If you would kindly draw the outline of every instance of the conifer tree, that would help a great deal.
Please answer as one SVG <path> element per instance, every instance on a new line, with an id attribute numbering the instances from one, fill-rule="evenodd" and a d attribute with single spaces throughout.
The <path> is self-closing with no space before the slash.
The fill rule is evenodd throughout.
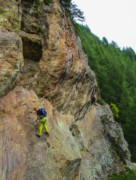
<path id="1" fill-rule="evenodd" d="M 64 8 L 67 16 L 68 16 L 72 19 L 70 20 L 77 20 L 82 22 L 85 21 L 84 13 L 79 9 L 75 3 L 71 3 L 73 2 L 70 0 L 60 0 L 60 2 Z"/>

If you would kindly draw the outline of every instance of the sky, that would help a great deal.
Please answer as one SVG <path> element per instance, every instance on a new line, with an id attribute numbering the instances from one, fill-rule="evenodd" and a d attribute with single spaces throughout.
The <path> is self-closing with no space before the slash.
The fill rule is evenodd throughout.
<path id="1" fill-rule="evenodd" d="M 117 43 L 117 44 L 120 48 L 127 47 L 131 47 L 136 53 L 136 0 L 75 0 L 71 1 L 73 2 L 77 5 L 80 10 L 84 12 L 85 20 L 86 18 L 85 25 L 86 23 L 89 27 L 92 33 L 99 37 L 101 39 L 103 38 L 101 37 L 106 37 L 108 41 L 109 42 L 113 41 Z"/>

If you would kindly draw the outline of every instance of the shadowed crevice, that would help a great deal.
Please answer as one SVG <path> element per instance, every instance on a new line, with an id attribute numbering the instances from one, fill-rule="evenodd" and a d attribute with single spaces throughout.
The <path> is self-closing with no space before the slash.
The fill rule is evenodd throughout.
<path id="1" fill-rule="evenodd" d="M 42 42 L 40 38 L 39 37 L 39 36 L 33 34 L 29 34 L 24 32 L 21 32 L 22 39 L 23 45 L 23 55 L 25 59 L 29 59 L 35 61 L 40 61 L 40 60 L 42 56 Z"/>

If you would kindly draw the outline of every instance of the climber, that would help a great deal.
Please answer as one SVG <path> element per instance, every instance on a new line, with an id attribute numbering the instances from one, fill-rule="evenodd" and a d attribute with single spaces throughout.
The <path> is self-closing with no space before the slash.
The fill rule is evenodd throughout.
<path id="1" fill-rule="evenodd" d="M 38 106 L 34 106 L 33 109 L 36 111 L 37 115 L 37 119 L 35 120 L 35 124 L 39 125 L 38 126 L 38 131 L 36 135 L 37 137 L 41 137 L 43 128 L 44 126 L 45 131 L 47 136 L 49 136 L 49 132 L 48 128 L 46 124 L 46 122 L 48 115 L 47 117 L 47 113 L 45 109 L 46 108 L 39 108 L 38 110 Z"/>

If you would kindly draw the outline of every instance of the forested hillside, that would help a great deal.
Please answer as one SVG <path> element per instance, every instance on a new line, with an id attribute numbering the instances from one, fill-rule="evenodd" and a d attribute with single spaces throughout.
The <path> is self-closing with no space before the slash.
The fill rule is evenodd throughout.
<path id="1" fill-rule="evenodd" d="M 136 130 L 136 55 L 132 48 L 128 48 L 120 49 L 117 44 L 113 40 L 110 44 L 105 37 L 101 40 L 91 32 L 89 28 L 85 26 L 74 23 L 76 33 L 80 36 L 83 48 L 88 57 L 90 67 L 95 71 L 97 78 L 98 83 L 100 90 L 100 97 L 99 101 L 104 103 L 104 101 L 110 104 L 114 115 L 116 120 L 122 125 L 124 132 L 125 137 L 129 144 L 129 148 L 131 152 L 132 156 L 132 161 L 136 161 L 136 145 L 135 147 L 136 138 L 135 134 Z"/>

